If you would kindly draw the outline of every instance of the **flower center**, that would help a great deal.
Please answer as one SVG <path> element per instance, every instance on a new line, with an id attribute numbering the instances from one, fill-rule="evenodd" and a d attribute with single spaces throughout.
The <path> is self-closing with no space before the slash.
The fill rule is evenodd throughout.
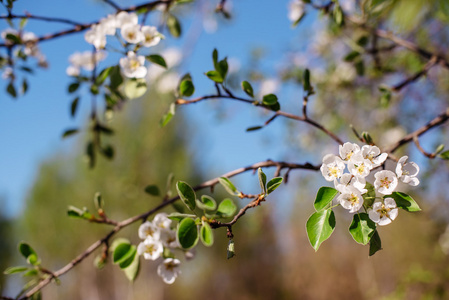
<path id="1" fill-rule="evenodd" d="M 130 62 L 130 69 L 135 70 L 140 67 L 140 64 L 138 60 L 136 59 L 131 59 Z"/>
<path id="2" fill-rule="evenodd" d="M 365 172 L 365 166 L 363 162 L 362 164 L 358 165 L 356 165 L 356 168 L 359 173 L 359 174 L 363 174 L 364 170 Z"/>
<path id="3" fill-rule="evenodd" d="M 338 178 L 339 176 L 338 177 L 339 173 L 339 169 L 335 166 L 331 167 L 329 167 L 328 176 Z"/>
<path id="4" fill-rule="evenodd" d="M 129 32 L 128 35 L 128 39 L 132 39 L 130 40 L 135 39 L 136 35 L 134 32 Z"/>
<path id="5" fill-rule="evenodd" d="M 351 196 L 348 200 L 352 205 L 353 206 L 359 203 L 359 197 L 357 195 L 353 194 L 351 194 Z"/>
<path id="6" fill-rule="evenodd" d="M 376 211 L 380 214 L 381 219 L 382 218 L 385 217 L 389 217 L 389 213 L 391 209 L 390 208 L 386 208 L 384 204 L 382 204 L 381 208 Z"/>
<path id="7" fill-rule="evenodd" d="M 390 178 L 386 177 L 382 179 L 380 179 L 381 185 L 381 187 L 384 187 L 388 189 L 389 188 L 391 183 L 393 183 L 391 182 L 393 181 L 388 179 Z"/>
<path id="8" fill-rule="evenodd" d="M 151 254 L 156 250 L 154 246 L 154 245 L 146 245 L 146 251 L 144 251 Z"/>
<path id="9" fill-rule="evenodd" d="M 152 236 L 154 234 L 154 230 L 153 230 L 150 228 L 149 228 L 145 230 L 145 234 L 148 236 Z"/>

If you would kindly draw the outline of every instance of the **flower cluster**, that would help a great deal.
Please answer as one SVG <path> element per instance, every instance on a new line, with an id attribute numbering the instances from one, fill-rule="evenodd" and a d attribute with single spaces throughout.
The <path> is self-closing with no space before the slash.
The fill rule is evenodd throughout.
<path id="1" fill-rule="evenodd" d="M 388 157 L 388 153 L 381 153 L 380 149 L 375 146 L 365 145 L 361 147 L 356 144 L 348 142 L 339 146 L 339 156 L 328 154 L 324 156 L 321 168 L 322 174 L 327 181 L 333 181 L 335 188 L 339 193 L 337 200 L 338 204 L 353 213 L 359 212 L 364 205 L 365 199 L 381 199 L 370 204 L 365 203 L 365 207 L 371 220 L 380 225 L 387 225 L 397 217 L 398 211 L 395 200 L 391 197 L 377 197 L 374 195 L 367 196 L 370 184 L 366 182 L 366 178 L 374 170 L 382 165 Z M 390 195 L 394 192 L 398 185 L 399 181 L 415 186 L 419 184 L 419 179 L 415 176 L 419 173 L 419 168 L 417 164 L 413 162 L 406 163 L 408 156 L 403 156 L 398 162 L 395 171 L 385 170 L 378 171 L 374 173 L 374 193 L 378 193 L 384 195 Z M 347 167 L 348 172 L 344 173 Z"/>
<path id="2" fill-rule="evenodd" d="M 76 52 L 69 57 L 69 61 L 71 64 L 66 70 L 67 75 L 72 76 L 79 76 L 81 68 L 88 71 L 92 71 L 98 62 L 104 60 L 106 56 L 106 52 L 102 51 L 96 51 L 94 54 L 90 51 L 83 52 Z"/>
<path id="3" fill-rule="evenodd" d="M 117 29 L 119 30 L 123 39 L 130 44 L 138 44 L 145 47 L 149 47 L 157 45 L 163 36 L 157 31 L 156 27 L 150 26 L 142 26 L 138 24 L 138 17 L 136 13 L 129 13 L 125 11 L 122 11 L 116 15 L 109 15 L 105 18 L 101 19 L 99 23 L 92 25 L 89 31 L 86 32 L 85 36 L 85 40 L 89 43 L 95 46 L 96 49 L 103 49 L 106 45 L 106 35 L 115 35 Z"/>
<path id="4" fill-rule="evenodd" d="M 170 250 L 180 248 L 176 238 L 176 230 L 171 229 L 172 220 L 168 218 L 165 213 L 159 213 L 154 218 L 152 222 L 147 221 L 140 226 L 138 232 L 139 237 L 143 240 L 137 247 L 137 253 L 142 256 L 147 260 L 156 260 L 161 257 L 165 259 L 158 267 L 157 272 L 160 277 L 162 277 L 163 281 L 168 284 L 172 284 L 181 271 L 179 269 L 180 261 L 174 257 Z"/>

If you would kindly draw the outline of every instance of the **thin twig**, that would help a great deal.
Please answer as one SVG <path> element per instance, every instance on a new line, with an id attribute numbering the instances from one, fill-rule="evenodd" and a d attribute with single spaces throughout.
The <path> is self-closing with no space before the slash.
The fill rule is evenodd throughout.
<path id="1" fill-rule="evenodd" d="M 25 15 L 17 15 L 13 14 L 4 16 L 0 16 L 0 19 L 31 19 L 44 21 L 51 22 L 63 23 L 78 26 L 84 25 L 84 24 L 74 21 L 67 19 L 55 17 L 49 17 L 33 15 L 29 13 L 25 13 Z"/>
<path id="2" fill-rule="evenodd" d="M 119 12 L 121 11 L 121 8 L 115 3 L 111 0 L 102 0 L 106 3 L 111 6 Z"/>
<path id="3" fill-rule="evenodd" d="M 419 142 L 419 138 L 416 136 L 414 136 L 413 139 L 414 142 L 419 151 L 424 155 L 429 158 L 432 159 L 436 157 L 436 153 L 429 153 L 425 151 L 422 147 Z"/>
<path id="4" fill-rule="evenodd" d="M 423 69 L 418 72 L 412 76 L 406 79 L 393 87 L 392 86 L 392 91 L 397 92 L 398 92 L 403 88 L 409 84 L 415 81 L 426 74 L 438 61 L 438 58 L 434 55 L 427 63 L 423 68 Z"/>

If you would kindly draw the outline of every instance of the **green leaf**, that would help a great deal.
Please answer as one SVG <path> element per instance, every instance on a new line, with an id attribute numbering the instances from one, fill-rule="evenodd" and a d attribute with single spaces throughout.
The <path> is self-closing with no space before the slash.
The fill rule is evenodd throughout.
<path id="1" fill-rule="evenodd" d="M 278 101 L 277 103 L 276 103 L 272 105 L 268 106 L 270 110 L 271 109 L 273 111 L 279 111 L 280 109 L 280 105 Z"/>
<path id="2" fill-rule="evenodd" d="M 167 65 L 165 60 L 162 56 L 155 54 L 151 55 L 146 56 L 146 59 L 151 62 L 156 64 L 165 68 L 167 68 Z"/>
<path id="3" fill-rule="evenodd" d="M 311 92 L 313 89 L 310 82 L 310 73 L 309 69 L 305 69 L 303 76 L 303 87 L 304 91 L 309 92 Z"/>
<path id="4" fill-rule="evenodd" d="M 123 83 L 123 78 L 121 74 L 120 67 L 117 65 L 112 67 L 109 73 L 110 81 L 110 88 L 113 90 L 117 90 L 119 86 Z"/>
<path id="5" fill-rule="evenodd" d="M 365 189 L 367 189 L 367 192 L 364 194 L 362 196 L 364 200 L 364 202 L 363 204 L 366 210 L 372 206 L 375 200 L 376 194 L 375 187 L 371 184 L 368 181 L 365 186 Z"/>
<path id="6" fill-rule="evenodd" d="M 336 223 L 334 213 L 330 208 L 326 210 L 322 210 L 311 215 L 307 222 L 306 226 L 308 238 L 313 248 L 317 251 L 321 244 L 322 243 L 331 236 L 335 228 Z"/>
<path id="7" fill-rule="evenodd" d="M 15 88 L 12 82 L 10 82 L 7 87 L 7 92 L 14 98 L 18 97 L 17 96 L 17 93 Z"/>
<path id="8" fill-rule="evenodd" d="M 20 253 L 26 258 L 27 262 L 33 265 L 39 265 L 40 263 L 37 254 L 32 247 L 28 244 L 24 242 L 20 242 L 18 248 Z"/>
<path id="9" fill-rule="evenodd" d="M 249 96 L 253 98 L 254 98 L 254 94 L 253 89 L 251 85 L 248 81 L 242 81 L 241 86 L 243 91 Z"/>
<path id="10" fill-rule="evenodd" d="M 218 181 L 225 189 L 229 194 L 234 195 L 238 195 L 239 193 L 239 192 L 232 182 L 227 178 L 225 177 L 220 177 L 218 180 Z"/>
<path id="11" fill-rule="evenodd" d="M 107 145 L 103 147 L 102 146 L 101 152 L 105 157 L 109 159 L 113 159 L 115 153 L 114 149 L 111 145 Z"/>
<path id="12" fill-rule="evenodd" d="M 124 272 L 129 281 L 134 281 L 138 274 L 140 270 L 140 259 L 139 255 L 135 255 L 133 260 L 129 266 L 123 269 Z"/>
<path id="13" fill-rule="evenodd" d="M 30 277 L 37 276 L 38 274 L 38 270 L 34 268 L 32 269 L 30 269 L 21 276 L 24 277 Z"/>
<path id="14" fill-rule="evenodd" d="M 193 247 L 197 244 L 199 238 L 198 233 L 198 229 L 196 223 L 193 219 L 189 218 L 184 218 L 179 224 L 177 230 L 177 239 L 179 243 L 183 249 L 189 249 Z"/>
<path id="15" fill-rule="evenodd" d="M 225 79 L 227 74 L 228 69 L 228 65 L 227 60 L 226 58 L 217 63 L 215 67 L 217 72 L 221 75 L 221 78 Z"/>
<path id="16" fill-rule="evenodd" d="M 69 129 L 65 131 L 64 132 L 62 136 L 62 138 L 65 138 L 73 135 L 79 132 L 79 130 L 77 129 Z"/>
<path id="17" fill-rule="evenodd" d="M 362 132 L 362 137 L 366 144 L 373 145 L 374 143 L 372 138 L 368 132 Z"/>
<path id="18" fill-rule="evenodd" d="M 278 101 L 278 99 L 276 95 L 272 94 L 268 94 L 263 96 L 262 102 L 264 105 L 268 105 L 268 106 L 276 104 Z"/>
<path id="19" fill-rule="evenodd" d="M 68 208 L 67 215 L 70 217 L 78 218 L 82 218 L 83 212 L 82 210 L 78 208 L 73 206 L 69 206 Z"/>
<path id="20" fill-rule="evenodd" d="M 382 250 L 381 240 L 377 230 L 376 230 L 372 236 L 370 241 L 369 244 L 370 244 L 369 251 L 369 256 L 370 256 L 374 255 L 377 251 Z"/>
<path id="21" fill-rule="evenodd" d="M 138 98 L 142 96 L 146 93 L 147 89 L 146 81 L 143 77 L 139 79 L 133 80 L 129 80 L 125 81 L 124 88 L 124 93 L 127 98 L 131 100 L 134 99 Z"/>
<path id="22" fill-rule="evenodd" d="M 267 190 L 266 189 L 266 176 L 265 174 L 259 166 L 258 171 L 258 176 L 261 189 L 261 192 L 265 194 L 266 194 Z"/>
<path id="23" fill-rule="evenodd" d="M 93 262 L 94 266 L 98 269 L 103 269 L 106 264 L 106 262 L 102 255 L 100 254 L 95 257 Z"/>
<path id="24" fill-rule="evenodd" d="M 24 78 L 22 82 L 22 94 L 25 94 L 27 92 L 28 88 L 28 83 L 26 79 Z"/>
<path id="25" fill-rule="evenodd" d="M 269 194 L 279 187 L 283 181 L 283 178 L 281 177 L 276 177 L 272 179 L 267 183 L 267 194 Z"/>
<path id="26" fill-rule="evenodd" d="M 20 273 L 28 270 L 28 267 L 22 266 L 16 266 L 14 267 L 10 267 L 6 269 L 3 273 L 3 274 L 8 275 L 18 273 Z"/>
<path id="27" fill-rule="evenodd" d="M 436 148 L 435 153 L 437 154 L 441 153 L 444 149 L 445 145 L 443 144 L 441 144 Z M 445 151 L 448 152 L 448 156 L 449 155 L 449 151 Z"/>
<path id="28" fill-rule="evenodd" d="M 181 26 L 178 19 L 173 15 L 169 15 L 166 23 L 170 33 L 173 37 L 177 38 L 181 36 L 182 31 Z"/>
<path id="29" fill-rule="evenodd" d="M 154 196 L 158 196 L 160 195 L 160 191 L 157 185 L 148 185 L 145 189 L 145 191 L 146 193 Z"/>
<path id="30" fill-rule="evenodd" d="M 7 33 L 5 37 L 8 41 L 9 40 L 15 44 L 21 44 L 21 40 L 20 37 L 11 33 Z"/>
<path id="31" fill-rule="evenodd" d="M 227 250 L 227 259 L 229 259 L 235 256 L 235 245 L 233 240 L 231 238 L 228 243 Z"/>
<path id="32" fill-rule="evenodd" d="M 368 214 L 364 213 L 360 213 L 358 214 L 354 214 L 353 220 L 349 228 L 350 233 L 356 242 L 365 245 L 368 243 L 376 230 L 376 224 L 369 218 Z"/>
<path id="33" fill-rule="evenodd" d="M 42 300 L 42 295 L 41 291 L 39 291 L 35 293 L 28 299 L 33 300 Z"/>
<path id="34" fill-rule="evenodd" d="M 360 56 L 360 52 L 356 51 L 351 51 L 351 52 L 347 54 L 344 58 L 344 61 L 347 62 L 351 62 L 353 61 Z"/>
<path id="35" fill-rule="evenodd" d="M 68 88 L 68 92 L 71 93 L 73 93 L 77 91 L 80 86 L 80 83 L 78 82 L 73 82 L 75 83 L 71 83 Z"/>
<path id="36" fill-rule="evenodd" d="M 123 269 L 124 269 L 131 265 L 135 258 L 137 253 L 137 249 L 136 246 L 132 245 L 130 250 L 124 258 L 119 262 L 118 263 L 120 268 Z"/>
<path id="37" fill-rule="evenodd" d="M 225 218 L 230 217 L 234 215 L 237 209 L 237 207 L 232 199 L 228 198 L 227 198 L 223 200 L 219 205 L 216 213 L 218 217 L 223 218 Z"/>
<path id="38" fill-rule="evenodd" d="M 318 190 L 314 204 L 315 210 L 319 211 L 325 208 L 334 198 L 338 193 L 339 192 L 335 189 L 330 187 L 322 187 Z"/>
<path id="39" fill-rule="evenodd" d="M 214 67 L 217 65 L 218 61 L 218 53 L 217 49 L 214 49 L 212 53 L 212 55 Z"/>
<path id="40" fill-rule="evenodd" d="M 421 210 L 419 206 L 412 197 L 404 193 L 400 192 L 394 192 L 390 195 L 386 195 L 383 197 L 384 199 L 390 197 L 394 199 L 398 207 L 399 207 L 407 211 L 412 212 L 421 211 Z"/>
<path id="41" fill-rule="evenodd" d="M 194 190 L 187 183 L 182 181 L 178 181 L 176 184 L 176 188 L 179 196 L 180 198 L 189 209 L 193 211 L 195 209 L 196 205 L 195 200 L 196 200 L 196 196 Z"/>
<path id="42" fill-rule="evenodd" d="M 104 206 L 104 201 L 101 195 L 101 193 L 97 192 L 96 194 L 95 192 L 94 199 L 94 204 L 97 210 L 102 209 Z"/>
<path id="43" fill-rule="evenodd" d="M 214 71 L 208 71 L 206 74 L 207 77 L 217 83 L 223 83 L 223 79 L 221 75 L 218 71 L 212 70 Z"/>
<path id="44" fill-rule="evenodd" d="M 190 80 L 183 80 L 180 85 L 180 88 L 179 88 L 181 96 L 185 96 L 189 97 L 194 93 L 195 89 L 195 88 L 192 81 Z"/>
<path id="45" fill-rule="evenodd" d="M 254 127 L 250 127 L 246 129 L 247 132 L 254 131 L 258 130 L 263 128 L 263 126 L 252 126 Z"/>
<path id="46" fill-rule="evenodd" d="M 196 202 L 197 207 L 203 210 L 207 210 L 212 211 L 216 209 L 217 207 L 216 200 L 211 197 L 207 195 L 203 195 L 202 197 L 201 195 L 201 201 L 197 199 Z"/>
<path id="47" fill-rule="evenodd" d="M 95 165 L 96 161 L 95 148 L 95 144 L 91 141 L 89 141 L 86 147 L 86 154 L 88 158 L 89 166 L 91 168 L 93 168 Z"/>
<path id="48" fill-rule="evenodd" d="M 173 117 L 175 115 L 175 111 L 176 105 L 173 103 L 172 103 L 169 108 L 169 111 L 164 115 L 160 121 L 160 126 L 163 127 L 167 125 Z"/>
<path id="49" fill-rule="evenodd" d="M 197 218 L 197 216 L 193 214 L 187 214 L 175 212 L 167 216 L 170 219 L 178 222 L 184 219 L 185 218 L 193 218 L 193 219 Z"/>
<path id="50" fill-rule="evenodd" d="M 114 67 L 108 67 L 104 69 L 103 69 L 96 78 L 95 80 L 95 84 L 98 85 L 102 85 L 103 83 L 109 75 L 111 71 Z"/>
<path id="51" fill-rule="evenodd" d="M 365 72 L 365 70 L 364 61 L 361 59 L 354 63 L 356 64 L 354 65 L 358 76 L 364 76 Z"/>
<path id="52" fill-rule="evenodd" d="M 448 160 L 449 160 L 449 150 L 445 151 L 441 153 L 438 155 L 441 159 Z"/>
<path id="53" fill-rule="evenodd" d="M 74 117 L 76 113 L 78 107 L 79 99 L 81 98 L 77 97 L 72 101 L 71 106 L 70 112 L 72 118 L 73 117 Z"/>
<path id="54" fill-rule="evenodd" d="M 203 221 L 202 224 L 202 226 L 200 230 L 200 238 L 203 244 L 208 247 L 212 246 L 214 242 L 214 237 L 212 229 L 208 223 Z"/>
<path id="55" fill-rule="evenodd" d="M 369 37 L 366 35 L 361 36 L 356 42 L 359 46 L 363 47 L 367 46 L 369 41 Z"/>
<path id="56" fill-rule="evenodd" d="M 341 8 L 338 3 L 337 1 L 334 7 L 333 14 L 333 16 L 335 21 L 337 25 L 341 26 L 344 25 L 344 17 L 343 12 Z"/>
<path id="57" fill-rule="evenodd" d="M 118 244 L 114 247 L 113 254 L 113 263 L 115 264 L 119 264 L 126 261 L 136 250 L 134 245 L 134 249 L 133 250 L 133 245 L 128 242 L 122 242 Z"/>

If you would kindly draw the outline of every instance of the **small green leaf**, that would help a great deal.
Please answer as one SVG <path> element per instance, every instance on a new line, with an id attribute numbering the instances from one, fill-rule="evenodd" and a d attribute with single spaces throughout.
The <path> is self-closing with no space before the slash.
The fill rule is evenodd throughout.
<path id="1" fill-rule="evenodd" d="M 145 188 L 145 192 L 150 195 L 157 196 L 161 195 L 160 194 L 160 191 L 157 185 L 149 185 Z"/>
<path id="2" fill-rule="evenodd" d="M 25 94 L 27 92 L 28 88 L 28 83 L 26 79 L 24 78 L 22 82 L 22 94 Z"/>
<path id="3" fill-rule="evenodd" d="M 197 218 L 197 216 L 192 214 L 187 214 L 175 212 L 167 216 L 170 219 L 178 222 L 184 219 L 185 218 L 193 218 L 193 219 Z"/>
<path id="4" fill-rule="evenodd" d="M 449 160 L 449 150 L 445 151 L 441 153 L 438 155 L 441 159 L 448 160 Z"/>
<path id="5" fill-rule="evenodd" d="M 139 255 L 135 255 L 133 259 L 133 260 L 129 266 L 123 269 L 124 272 L 129 281 L 134 281 L 138 274 L 140 270 L 140 259 Z"/>
<path id="6" fill-rule="evenodd" d="M 106 264 L 106 262 L 102 255 L 97 255 L 94 259 L 94 263 L 93 261 L 94 266 L 98 269 L 103 269 Z"/>
<path id="7" fill-rule="evenodd" d="M 242 81 L 241 86 L 243 91 L 249 96 L 253 98 L 254 98 L 254 94 L 253 89 L 251 85 L 248 81 Z"/>
<path id="8" fill-rule="evenodd" d="M 223 200 L 219 205 L 216 213 L 218 217 L 223 218 L 225 218 L 233 216 L 237 209 L 237 207 L 232 199 L 228 198 L 227 198 Z"/>
<path id="9" fill-rule="evenodd" d="M 103 69 L 96 78 L 95 80 L 95 84 L 98 85 L 102 85 L 103 83 L 109 75 L 111 71 L 114 67 L 108 67 L 104 69 Z"/>
<path id="10" fill-rule="evenodd" d="M 229 194 L 234 195 L 238 195 L 239 193 L 239 192 L 232 182 L 227 178 L 225 177 L 220 177 L 218 180 L 218 181 L 226 190 Z"/>
<path id="11" fill-rule="evenodd" d="M 3 274 L 8 275 L 18 273 L 20 273 L 28 270 L 28 267 L 22 266 L 17 266 L 15 267 L 10 267 L 6 269 L 3 273 Z"/>
<path id="12" fill-rule="evenodd" d="M 268 95 L 264 95 L 262 101 L 263 104 L 266 105 L 270 106 L 271 105 L 275 105 L 278 101 L 278 99 L 276 95 L 272 94 L 266 94 Z"/>
<path id="13" fill-rule="evenodd" d="M 227 250 L 227 259 L 233 258 L 235 255 L 235 245 L 233 240 L 231 238 L 228 243 Z"/>
<path id="14" fill-rule="evenodd" d="M 363 204 L 366 210 L 372 206 L 375 200 L 376 194 L 375 187 L 371 184 L 368 181 L 365 186 L 365 189 L 367 189 L 367 192 L 364 194 L 362 196 L 364 200 L 364 202 Z"/>
<path id="15" fill-rule="evenodd" d="M 303 87 L 304 91 L 309 92 L 311 92 L 313 89 L 310 82 L 310 73 L 309 69 L 305 69 L 303 76 Z"/>
<path id="16" fill-rule="evenodd" d="M 37 276 L 38 274 L 38 270 L 34 268 L 32 269 L 30 269 L 21 276 L 24 277 L 30 277 Z"/>
<path id="17" fill-rule="evenodd" d="M 73 206 L 69 206 L 68 208 L 67 215 L 70 217 L 78 218 L 82 218 L 83 212 L 82 210 L 78 208 Z"/>
<path id="18" fill-rule="evenodd" d="M 217 207 L 216 200 L 211 197 L 207 195 L 203 195 L 202 197 L 201 195 L 201 201 L 197 199 L 196 202 L 197 207 L 203 210 L 207 210 L 212 211 L 216 209 Z"/>
<path id="19" fill-rule="evenodd" d="M 6 39 L 11 41 L 15 44 L 21 44 L 21 41 L 20 37 L 11 33 L 7 33 L 5 37 Z"/>
<path id="20" fill-rule="evenodd" d="M 72 118 L 73 117 L 74 117 L 76 113 L 78 107 L 79 99 L 81 98 L 77 97 L 72 101 L 71 106 L 70 112 Z"/>
<path id="21" fill-rule="evenodd" d="M 160 121 L 160 126 L 163 127 L 167 125 L 173 117 L 175 114 L 175 109 L 176 105 L 173 103 L 172 103 L 169 108 L 169 111 L 164 115 Z"/>
<path id="22" fill-rule="evenodd" d="M 435 153 L 437 154 L 441 153 L 444 149 L 445 145 L 443 144 L 441 144 L 436 148 Z M 449 151 L 445 151 L 448 152 L 449 155 Z"/>
<path id="23" fill-rule="evenodd" d="M 68 88 L 68 92 L 71 93 L 73 93 L 77 91 L 80 86 L 80 83 L 78 82 L 73 82 L 75 83 L 71 83 Z"/>
<path id="24" fill-rule="evenodd" d="M 34 265 L 39 265 L 40 263 L 37 254 L 34 250 L 29 244 L 22 242 L 20 242 L 18 248 L 20 253 L 26 258 L 28 263 Z"/>
<path id="25" fill-rule="evenodd" d="M 113 158 L 115 154 L 114 148 L 110 145 L 105 145 L 107 146 L 102 147 L 101 152 L 105 157 L 109 159 L 113 159 Z"/>
<path id="26" fill-rule="evenodd" d="M 212 246 L 214 242 L 214 237 L 212 229 L 208 223 L 203 221 L 202 224 L 200 231 L 200 238 L 203 244 L 208 247 Z"/>
<path id="27" fill-rule="evenodd" d="M 153 63 L 154 63 L 165 68 L 167 68 L 167 65 L 165 60 L 162 56 L 155 54 L 151 55 L 146 56 L 146 59 Z"/>
<path id="28" fill-rule="evenodd" d="M 330 208 L 326 210 L 322 210 L 311 215 L 306 224 L 307 233 L 309 241 L 313 248 L 317 251 L 321 244 L 322 243 L 331 236 L 335 228 L 336 223 L 334 213 Z"/>
<path id="29" fill-rule="evenodd" d="M 102 209 L 104 206 L 104 201 L 101 195 L 101 193 L 97 192 L 96 194 L 95 192 L 94 199 L 94 204 L 97 210 Z"/>
<path id="30" fill-rule="evenodd" d="M 252 126 L 254 127 L 250 127 L 246 129 L 247 132 L 254 131 L 258 130 L 263 128 L 263 126 Z"/>
<path id="31" fill-rule="evenodd" d="M 259 166 L 258 171 L 258 176 L 261 189 L 261 192 L 264 194 L 266 194 L 266 176 L 265 174 Z"/>
<path id="32" fill-rule="evenodd" d="M 177 230 L 177 239 L 179 243 L 183 249 L 189 249 L 193 247 L 197 244 L 199 238 L 198 233 L 198 229 L 196 223 L 193 219 L 189 218 L 184 218 L 179 224 Z"/>
<path id="33" fill-rule="evenodd" d="M 376 230 L 376 224 L 369 218 L 368 214 L 364 213 L 360 213 L 358 214 L 354 214 L 353 220 L 349 228 L 350 233 L 356 242 L 365 245 L 371 240 L 371 238 Z"/>
<path id="34" fill-rule="evenodd" d="M 361 59 L 354 63 L 356 64 L 354 65 L 358 76 L 364 76 L 365 72 L 365 68 L 364 61 Z"/>
<path id="35" fill-rule="evenodd" d="M 349 53 L 344 57 L 344 61 L 347 62 L 351 62 L 353 61 L 360 56 L 360 53 L 357 51 L 353 51 Z"/>
<path id="36" fill-rule="evenodd" d="M 180 85 L 180 88 L 179 88 L 181 96 L 185 96 L 189 97 L 194 93 L 195 89 L 195 88 L 192 81 L 190 80 L 183 80 Z"/>
<path id="37" fill-rule="evenodd" d="M 14 98 L 18 97 L 17 96 L 17 93 L 15 88 L 12 82 L 10 82 L 7 87 L 7 92 Z"/>
<path id="38" fill-rule="evenodd" d="M 322 187 L 318 190 L 314 204 L 315 210 L 319 211 L 325 208 L 334 198 L 338 193 L 339 192 L 335 189 L 330 187 Z"/>
<path id="39" fill-rule="evenodd" d="M 412 212 L 421 211 L 421 210 L 419 206 L 412 197 L 404 193 L 400 192 L 394 192 L 390 195 L 386 195 L 385 194 L 384 199 L 390 197 L 394 199 L 398 207 L 399 207 L 407 211 Z"/>
<path id="40" fill-rule="evenodd" d="M 373 145 L 374 143 L 372 138 L 368 132 L 362 132 L 362 137 L 366 144 Z"/>
<path id="41" fill-rule="evenodd" d="M 123 242 L 116 245 L 113 251 L 113 260 L 114 264 L 119 264 L 124 261 L 128 259 L 130 254 L 132 254 L 133 250 L 133 245 L 128 242 Z"/>
<path id="42" fill-rule="evenodd" d="M 215 67 L 217 72 L 221 75 L 221 78 L 225 79 L 227 74 L 228 69 L 228 65 L 227 60 L 226 58 L 217 63 Z"/>
<path id="43" fill-rule="evenodd" d="M 333 14 L 334 21 L 335 21 L 337 25 L 341 26 L 344 25 L 344 18 L 343 11 L 337 1 L 334 7 Z"/>
<path id="44" fill-rule="evenodd" d="M 189 209 L 193 211 L 195 209 L 196 205 L 195 200 L 196 200 L 196 196 L 194 190 L 187 183 L 182 181 L 178 181 L 176 184 L 176 188 L 179 196 L 180 198 Z"/>
<path id="45" fill-rule="evenodd" d="M 218 61 L 218 53 L 217 49 L 214 49 L 212 53 L 212 55 L 214 67 L 217 65 Z"/>
<path id="46" fill-rule="evenodd" d="M 223 83 L 223 79 L 220 73 L 214 70 L 212 71 L 208 71 L 206 74 L 207 77 L 217 83 Z"/>
<path id="47" fill-rule="evenodd" d="M 69 129 L 65 131 L 64 132 L 62 136 L 62 138 L 65 138 L 73 135 L 79 132 L 79 130 L 77 129 Z"/>
<path id="48" fill-rule="evenodd" d="M 132 245 L 130 250 L 124 258 L 118 262 L 120 268 L 123 269 L 124 269 L 131 265 L 135 258 L 137 253 L 137 249 L 136 246 Z"/>
<path id="49" fill-rule="evenodd" d="M 278 111 L 280 110 L 280 106 L 279 102 L 278 102 L 274 104 L 267 107 L 273 111 Z"/>
<path id="50" fill-rule="evenodd" d="M 42 300 L 42 295 L 41 291 L 39 291 L 35 293 L 28 299 L 33 300 Z"/>
<path id="51" fill-rule="evenodd" d="M 377 251 L 382 250 L 381 240 L 377 230 L 376 230 L 372 236 L 370 241 L 369 244 L 370 244 L 369 251 L 369 256 L 370 256 L 374 255 Z"/>
<path id="52" fill-rule="evenodd" d="M 182 30 L 181 26 L 178 19 L 173 15 L 170 14 L 167 19 L 167 21 L 166 23 L 170 33 L 173 37 L 177 38 L 181 36 Z"/>
<path id="53" fill-rule="evenodd" d="M 110 83 L 110 88 L 113 90 L 117 90 L 119 86 L 123 83 L 123 78 L 121 74 L 120 67 L 117 65 L 112 67 L 109 73 Z"/>
<path id="54" fill-rule="evenodd" d="M 283 178 L 281 177 L 276 177 L 272 179 L 267 183 L 267 194 L 269 194 L 279 187 L 283 181 Z"/>

